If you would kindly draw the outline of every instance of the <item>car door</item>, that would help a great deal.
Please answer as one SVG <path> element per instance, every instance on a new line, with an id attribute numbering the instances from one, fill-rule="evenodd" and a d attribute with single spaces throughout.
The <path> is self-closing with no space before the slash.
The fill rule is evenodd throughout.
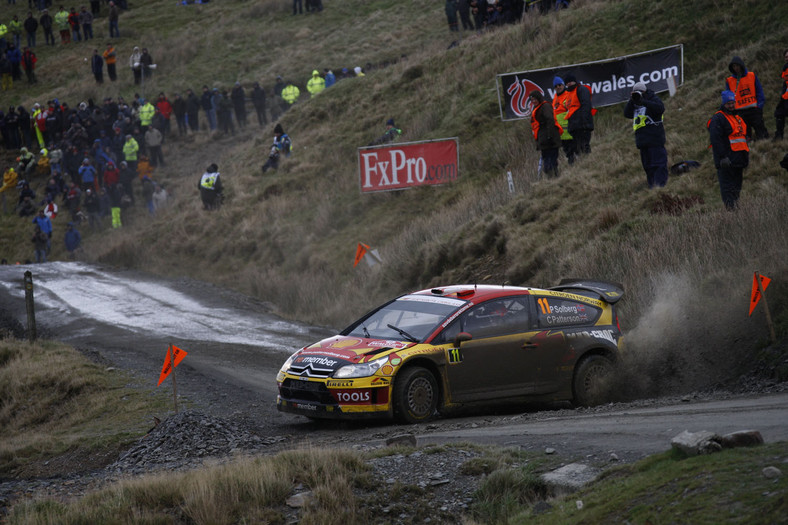
<path id="1" fill-rule="evenodd" d="M 470 334 L 471 339 L 462 342 L 459 346 L 447 345 L 447 374 L 450 396 L 453 402 L 470 402 L 528 394 L 532 389 L 533 377 L 532 372 L 534 364 L 530 349 L 529 342 L 534 332 L 529 331 L 530 317 L 528 296 L 516 296 L 490 300 L 468 310 L 443 332 L 443 340 L 450 343 L 458 333 Z"/>

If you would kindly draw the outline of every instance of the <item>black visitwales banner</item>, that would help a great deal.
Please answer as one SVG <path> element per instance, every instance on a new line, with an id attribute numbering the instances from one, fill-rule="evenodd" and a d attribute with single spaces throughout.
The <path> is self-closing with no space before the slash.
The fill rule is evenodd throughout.
<path id="1" fill-rule="evenodd" d="M 654 92 L 668 91 L 668 77 L 674 77 L 676 86 L 683 84 L 683 44 L 642 53 L 594 62 L 545 69 L 503 74 L 496 76 L 502 120 L 516 120 L 530 117 L 531 108 L 528 102 L 528 94 L 535 89 L 548 94 L 551 99 L 554 95 L 553 80 L 556 75 L 562 78 L 569 73 L 574 74 L 578 82 L 590 86 L 592 90 L 592 99 L 594 107 L 613 105 L 628 100 L 633 85 L 638 82 L 642 82 Z"/>

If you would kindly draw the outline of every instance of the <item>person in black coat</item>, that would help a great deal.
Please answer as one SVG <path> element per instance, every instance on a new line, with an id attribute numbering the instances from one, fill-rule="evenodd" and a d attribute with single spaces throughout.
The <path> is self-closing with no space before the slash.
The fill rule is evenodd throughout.
<path id="1" fill-rule="evenodd" d="M 561 144 L 561 131 L 556 123 L 553 111 L 552 104 L 548 98 L 547 101 L 539 90 L 533 90 L 529 95 L 529 101 L 532 107 L 531 120 L 531 125 L 536 147 L 541 153 L 541 167 L 545 174 L 549 178 L 558 176 L 558 155 Z"/>
<path id="2" fill-rule="evenodd" d="M 736 208 L 743 182 L 743 171 L 749 164 L 749 149 L 746 136 L 747 127 L 741 116 L 735 110 L 735 94 L 728 90 L 722 92 L 722 105 L 709 121 L 708 126 L 714 161 L 720 186 L 721 196 L 726 209 L 731 210 Z"/>
<path id="3" fill-rule="evenodd" d="M 262 127 L 267 124 L 268 120 L 266 114 L 266 94 L 264 89 L 260 86 L 259 82 L 255 82 L 251 96 L 252 102 L 255 108 L 259 125 Z"/>
<path id="4" fill-rule="evenodd" d="M 91 61 L 91 68 L 95 79 L 97 84 L 103 84 L 103 73 L 104 61 L 102 55 L 99 54 L 97 49 L 94 49 L 93 54 Z"/>
<path id="5" fill-rule="evenodd" d="M 199 111 L 201 107 L 200 99 L 196 95 L 191 89 L 187 89 L 186 93 L 187 95 L 186 102 L 187 122 L 190 129 L 194 132 L 199 131 Z"/>
<path id="6" fill-rule="evenodd" d="M 624 117 L 633 119 L 633 127 L 635 134 L 636 147 L 639 149 L 643 168 L 646 173 L 649 188 L 664 187 L 668 181 L 667 153 L 665 146 L 665 133 L 663 122 L 664 105 L 659 97 L 642 82 L 634 84 L 630 98 L 624 109 Z"/>
<path id="7" fill-rule="evenodd" d="M 577 100 L 579 107 L 573 111 L 570 105 L 570 113 L 568 117 L 568 130 L 575 142 L 575 154 L 581 155 L 590 153 L 590 145 L 591 135 L 594 128 L 591 95 L 591 91 L 589 86 L 577 83 L 576 78 L 572 73 L 565 76 L 566 90 Z"/>

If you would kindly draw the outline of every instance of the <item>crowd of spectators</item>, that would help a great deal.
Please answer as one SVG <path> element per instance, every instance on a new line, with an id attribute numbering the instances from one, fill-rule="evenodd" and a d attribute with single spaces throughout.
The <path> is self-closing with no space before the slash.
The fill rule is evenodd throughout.
<path id="1" fill-rule="evenodd" d="M 478 31 L 479 32 L 507 24 L 519 22 L 526 11 L 535 10 L 543 13 L 568 7 L 571 0 L 445 0 L 445 11 L 450 31 L 459 31 L 460 22 L 463 30 Z"/>

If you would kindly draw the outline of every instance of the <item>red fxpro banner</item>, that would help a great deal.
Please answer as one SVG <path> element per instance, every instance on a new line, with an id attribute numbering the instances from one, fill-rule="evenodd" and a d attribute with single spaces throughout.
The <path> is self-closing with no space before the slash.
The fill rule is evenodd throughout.
<path id="1" fill-rule="evenodd" d="M 358 149 L 360 188 L 362 193 L 398 190 L 419 186 L 443 184 L 457 180 L 459 163 L 458 154 L 458 138 L 371 147 L 363 147 Z"/>

